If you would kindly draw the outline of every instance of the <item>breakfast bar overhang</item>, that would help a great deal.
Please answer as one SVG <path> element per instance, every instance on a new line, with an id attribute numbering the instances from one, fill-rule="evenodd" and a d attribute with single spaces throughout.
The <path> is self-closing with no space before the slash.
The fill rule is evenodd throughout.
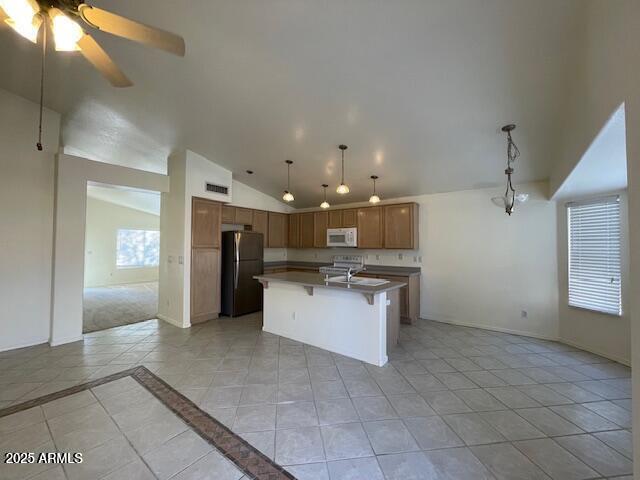
<path id="1" fill-rule="evenodd" d="M 375 365 L 382 366 L 388 362 L 387 350 L 397 344 L 400 323 L 399 304 L 399 291 L 406 283 L 389 281 L 376 285 L 359 284 L 357 277 L 348 283 L 328 280 L 321 274 L 301 272 L 286 272 L 254 276 L 264 286 L 263 309 L 263 331 L 285 337 Z"/>

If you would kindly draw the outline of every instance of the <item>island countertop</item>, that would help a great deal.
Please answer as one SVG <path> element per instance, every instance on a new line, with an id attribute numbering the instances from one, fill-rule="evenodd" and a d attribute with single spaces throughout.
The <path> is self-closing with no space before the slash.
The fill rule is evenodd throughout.
<path id="1" fill-rule="evenodd" d="M 293 284 L 308 288 L 317 288 L 332 289 L 357 293 L 368 295 L 373 295 L 402 288 L 407 284 L 403 282 L 390 281 L 381 285 L 374 286 L 366 285 L 360 285 L 353 283 L 327 282 L 323 274 L 317 273 L 292 271 L 278 273 L 257 275 L 253 277 L 264 284 L 270 282 Z"/>
<path id="2" fill-rule="evenodd" d="M 391 266 L 366 264 L 364 273 L 376 275 L 406 276 L 421 275 L 421 267 L 413 267 Z M 274 261 L 264 262 L 264 268 L 290 267 L 292 268 L 299 267 L 304 268 L 317 269 L 322 266 L 327 266 L 330 262 L 318 262 L 296 261 L 290 261 L 285 260 L 281 261 Z"/>

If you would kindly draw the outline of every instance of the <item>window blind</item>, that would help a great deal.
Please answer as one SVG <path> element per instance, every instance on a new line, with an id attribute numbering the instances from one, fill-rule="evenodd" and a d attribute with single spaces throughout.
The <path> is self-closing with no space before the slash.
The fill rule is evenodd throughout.
<path id="1" fill-rule="evenodd" d="M 610 314 L 621 315 L 621 234 L 619 197 L 615 196 L 585 202 L 568 204 L 569 256 L 569 305 Z"/>

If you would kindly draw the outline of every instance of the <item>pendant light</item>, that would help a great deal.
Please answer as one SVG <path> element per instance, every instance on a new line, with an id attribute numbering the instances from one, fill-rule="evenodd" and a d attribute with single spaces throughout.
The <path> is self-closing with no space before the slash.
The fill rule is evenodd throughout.
<path id="1" fill-rule="evenodd" d="M 380 199 L 376 192 L 376 181 L 379 177 L 375 175 L 373 175 L 369 178 L 371 178 L 373 182 L 373 193 L 369 199 L 369 203 L 376 204 L 380 202 Z"/>
<path id="2" fill-rule="evenodd" d="M 294 197 L 292 193 L 290 191 L 290 166 L 294 163 L 290 160 L 286 160 L 285 162 L 287 165 L 287 188 L 284 192 L 282 199 L 287 202 L 291 202 L 294 201 Z"/>
<path id="3" fill-rule="evenodd" d="M 342 159 L 342 176 L 340 185 L 337 188 L 336 192 L 339 194 L 343 195 L 349 193 L 349 188 L 344 182 L 344 153 L 347 148 L 349 148 L 345 145 L 343 144 L 338 146 L 341 151 Z"/>
<path id="4" fill-rule="evenodd" d="M 324 201 L 320 204 L 320 208 L 325 209 L 326 209 L 330 208 L 330 204 L 327 202 L 326 195 L 326 190 L 328 186 L 328 184 L 322 184 L 322 186 L 324 190 Z"/>
<path id="5" fill-rule="evenodd" d="M 520 156 L 520 152 L 512 138 L 511 132 L 517 127 L 513 124 L 502 126 L 501 130 L 507 134 L 507 167 L 505 170 L 505 174 L 507 177 L 505 194 L 500 197 L 493 197 L 492 202 L 496 205 L 505 209 L 505 211 L 510 217 L 513 212 L 516 204 L 523 203 L 528 199 L 528 194 L 524 193 L 517 194 L 515 189 L 512 184 L 512 175 L 514 172 L 513 165 L 516 159 Z"/>

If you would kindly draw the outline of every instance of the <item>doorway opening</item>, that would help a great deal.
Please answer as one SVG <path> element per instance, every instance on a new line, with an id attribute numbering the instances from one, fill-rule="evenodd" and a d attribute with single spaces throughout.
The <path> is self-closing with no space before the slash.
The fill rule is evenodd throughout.
<path id="1" fill-rule="evenodd" d="M 87 191 L 83 306 L 83 333 L 87 333 L 149 320 L 157 318 L 160 241 L 160 192 L 132 189 L 126 187 L 88 182 Z"/>

